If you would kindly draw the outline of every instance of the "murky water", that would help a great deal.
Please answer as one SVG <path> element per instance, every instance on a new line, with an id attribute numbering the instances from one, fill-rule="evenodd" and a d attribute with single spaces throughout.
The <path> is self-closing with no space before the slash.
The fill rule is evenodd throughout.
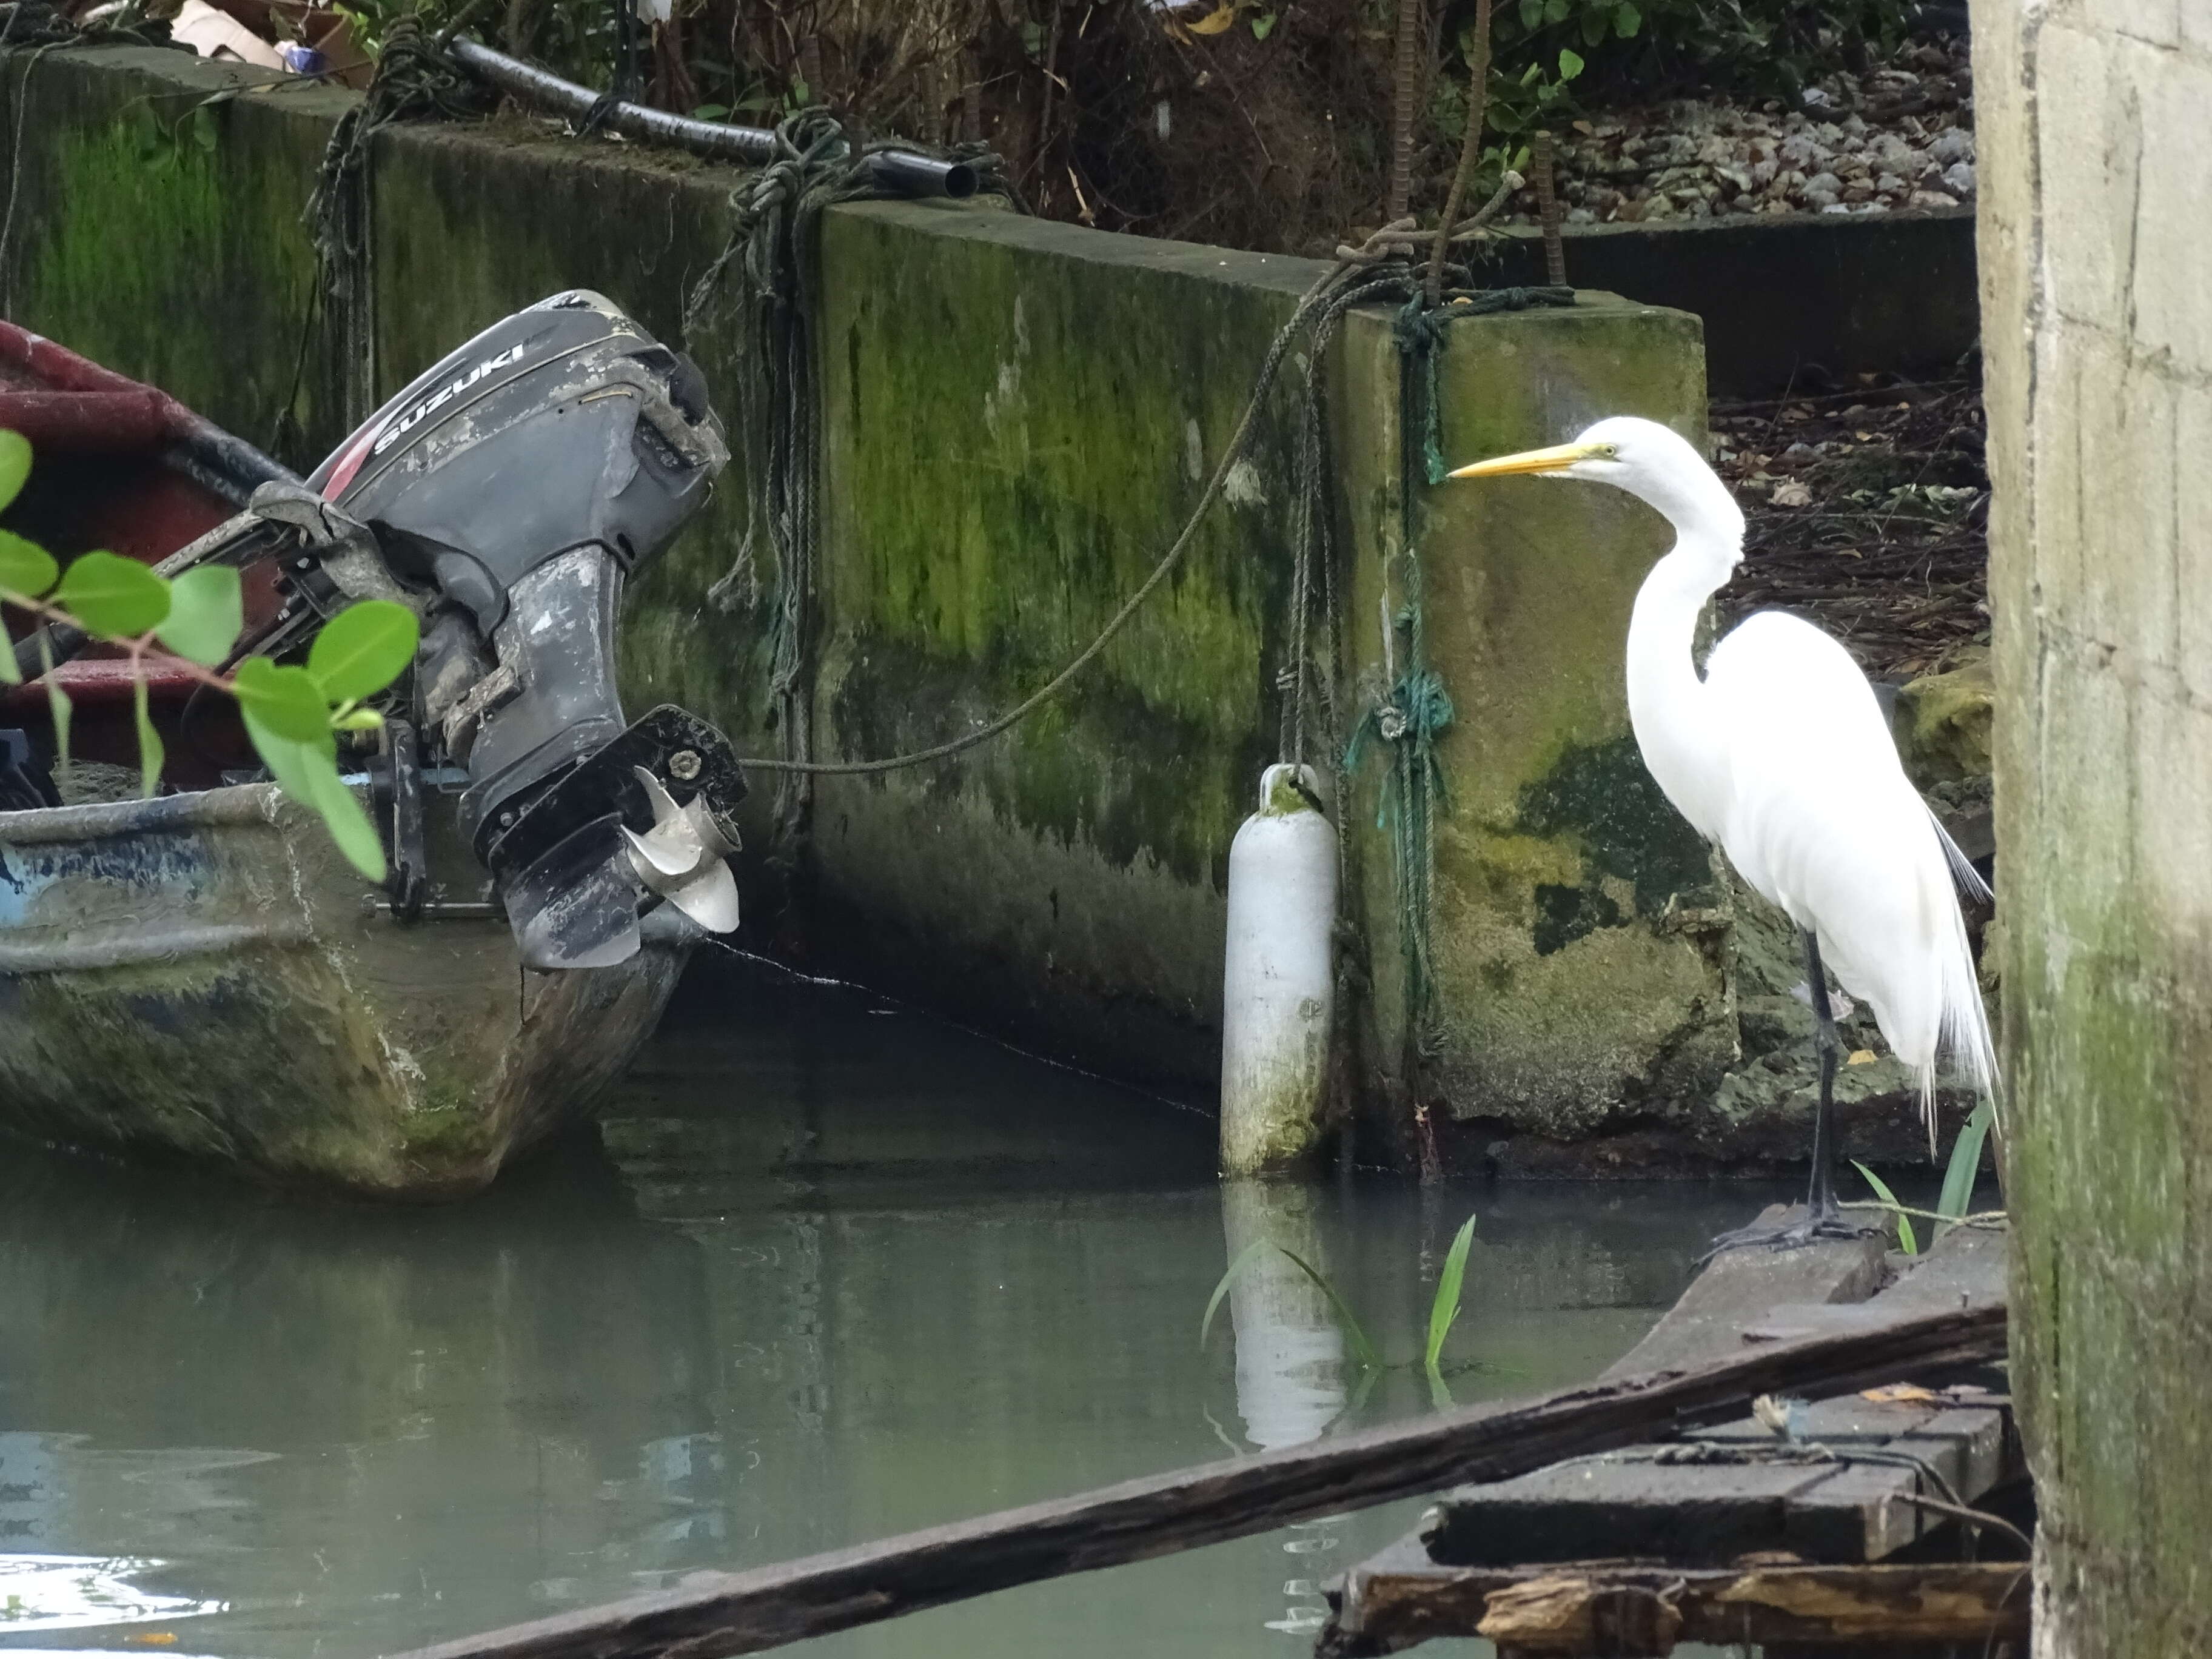
<path id="1" fill-rule="evenodd" d="M 304 1206 L 189 1175 L 91 1168 L 6 1151 L 0 1181 L 0 1647 L 216 1656 L 376 1655 L 674 1582 L 692 1570 L 753 1565 L 1322 1431 L 1429 1410 L 1428 1382 L 1407 1368 L 1383 1371 L 1363 1391 L 1319 1292 L 1279 1259 L 1241 1280 L 1203 1350 L 1199 1320 L 1226 1262 L 1251 1237 L 1275 1237 L 1322 1267 L 1389 1360 L 1417 1353 L 1434 1266 L 1468 1209 L 1480 1212 L 1465 1310 L 1448 1346 L 1448 1386 L 1461 1401 L 1540 1389 L 1593 1375 L 1632 1345 L 1686 1282 L 1698 1243 L 1758 1201 L 1744 1187 L 1517 1185 L 1421 1192 L 1381 1181 L 1225 1192 L 1212 1177 L 1212 1126 L 1200 1115 L 1030 1060 L 853 993 L 754 976 L 694 985 L 608 1115 L 603 1137 L 536 1160 L 474 1203 L 433 1211 Z M 809 1655 L 1304 1656 L 1321 1613 L 1317 1584 L 1409 1526 L 1411 1502 L 1146 1565 L 1034 1587 L 810 1644 Z"/>

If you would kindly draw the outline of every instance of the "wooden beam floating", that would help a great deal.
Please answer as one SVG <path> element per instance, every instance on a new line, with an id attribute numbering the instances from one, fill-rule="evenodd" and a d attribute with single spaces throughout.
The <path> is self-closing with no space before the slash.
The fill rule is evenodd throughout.
<path id="1" fill-rule="evenodd" d="M 1503 1480 L 1562 1460 L 1732 1418 L 1760 1393 L 1836 1395 L 1914 1372 L 1969 1364 L 2002 1354 L 2006 1310 L 1999 1305 L 1936 1310 L 1881 1326 L 1762 1345 L 1702 1364 L 1568 1389 L 1532 1400 L 1465 1408 L 1407 1423 L 1166 1474 L 772 1566 L 732 1574 L 698 1574 L 677 1589 L 553 1616 L 418 1650 L 406 1659 L 722 1659 L 1053 1577 L 1154 1558 L 1462 1481 Z"/>

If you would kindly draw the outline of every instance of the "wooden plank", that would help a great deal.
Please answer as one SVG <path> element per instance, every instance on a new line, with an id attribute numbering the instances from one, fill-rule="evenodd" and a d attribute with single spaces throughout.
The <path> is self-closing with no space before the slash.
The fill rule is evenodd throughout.
<path id="1" fill-rule="evenodd" d="M 1856 1241 L 1828 1241 L 1791 1250 L 1744 1249 L 1724 1252 L 1712 1260 L 1642 1341 L 1603 1376 L 1625 1376 L 1705 1361 L 1739 1348 L 1742 1325 L 1781 1304 L 1863 1303 L 1881 1285 L 1887 1267 L 1883 1240 L 1871 1235 Z M 1789 1212 L 1777 1205 L 1758 1217 L 1759 1223 L 1774 1223 Z"/>
<path id="2" fill-rule="evenodd" d="M 1819 1650 L 1870 1644 L 1954 1642 L 1976 1646 L 1998 1638 L 2026 1638 L 2030 1600 L 2025 1562 L 1839 1567 L 1756 1565 L 1691 1571 L 1597 1562 L 1520 1571 L 1439 1567 L 1391 1552 L 1351 1574 L 1316 1651 L 1326 1659 L 1358 1659 L 1398 1651 L 1429 1639 L 1478 1633 L 1520 1655 L 1664 1654 L 1678 1641 L 1725 1645 L 1791 1644 Z"/>
<path id="3" fill-rule="evenodd" d="M 1972 1363 L 2002 1352 L 2006 1313 L 2002 1307 L 1942 1312 L 1900 1322 L 1880 1334 L 1757 1348 L 1702 1366 L 1565 1390 L 1529 1401 L 1463 1408 L 1407 1423 L 1167 1474 L 745 1573 L 696 1575 L 681 1587 L 421 1649 L 416 1659 L 701 1659 L 750 1652 L 1042 1579 L 1152 1558 L 1469 1479 L 1503 1479 L 1582 1453 L 1632 1443 L 1666 1426 L 1691 1427 L 1736 1416 L 1748 1398 L 1771 1391 L 1843 1394 L 1907 1371 Z"/>

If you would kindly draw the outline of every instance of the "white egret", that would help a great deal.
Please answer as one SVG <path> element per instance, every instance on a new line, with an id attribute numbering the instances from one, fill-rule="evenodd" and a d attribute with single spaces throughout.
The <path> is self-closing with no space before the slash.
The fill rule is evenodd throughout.
<path id="1" fill-rule="evenodd" d="M 1996 1063 L 1954 881 L 1988 892 L 1906 777 L 1871 685 L 1843 647 L 1817 627 L 1782 611 L 1750 616 L 1713 647 L 1700 679 L 1692 648 L 1703 608 L 1741 561 L 1745 519 L 1727 489 L 1688 441 L 1660 423 L 1626 416 L 1600 421 L 1569 443 L 1460 467 L 1453 478 L 1522 474 L 1604 482 L 1638 497 L 1671 522 L 1677 541 L 1640 586 L 1628 631 L 1625 664 L 1632 725 L 1647 768 L 1671 802 L 1706 839 L 1718 842 L 1743 880 L 1789 915 L 1802 933 L 1820 1069 L 1808 1213 L 1795 1224 L 1725 1234 L 1717 1244 L 1796 1243 L 1861 1232 L 1844 1221 L 1834 1199 L 1832 1088 L 1841 1047 L 1830 1005 L 1824 963 L 1849 994 L 1869 1006 L 1891 1049 L 1915 1072 L 1933 1146 L 1935 1073 L 1944 1054 L 1985 1097 L 1996 1088 Z"/>

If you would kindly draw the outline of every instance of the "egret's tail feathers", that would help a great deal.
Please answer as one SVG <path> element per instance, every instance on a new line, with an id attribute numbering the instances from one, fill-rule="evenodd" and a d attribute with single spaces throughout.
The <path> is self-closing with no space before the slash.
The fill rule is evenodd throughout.
<path id="1" fill-rule="evenodd" d="M 1949 936 L 1941 953 L 1942 1006 L 1937 1056 L 1949 1055 L 1954 1071 L 1996 1109 L 1999 1103 L 2000 1077 L 1995 1046 L 1963 918 L 1954 900 L 1949 906 Z M 1932 1156 L 1936 1151 L 1937 1121 L 1935 1099 L 1935 1065 L 1921 1073 L 1920 1091 Z M 1966 867 L 1944 837 L 1956 869 Z"/>
<path id="2" fill-rule="evenodd" d="M 1991 890 L 1945 829 L 1931 807 L 1929 815 L 1954 880 L 1960 890 L 1980 902 L 1990 902 L 1993 897 Z"/>

